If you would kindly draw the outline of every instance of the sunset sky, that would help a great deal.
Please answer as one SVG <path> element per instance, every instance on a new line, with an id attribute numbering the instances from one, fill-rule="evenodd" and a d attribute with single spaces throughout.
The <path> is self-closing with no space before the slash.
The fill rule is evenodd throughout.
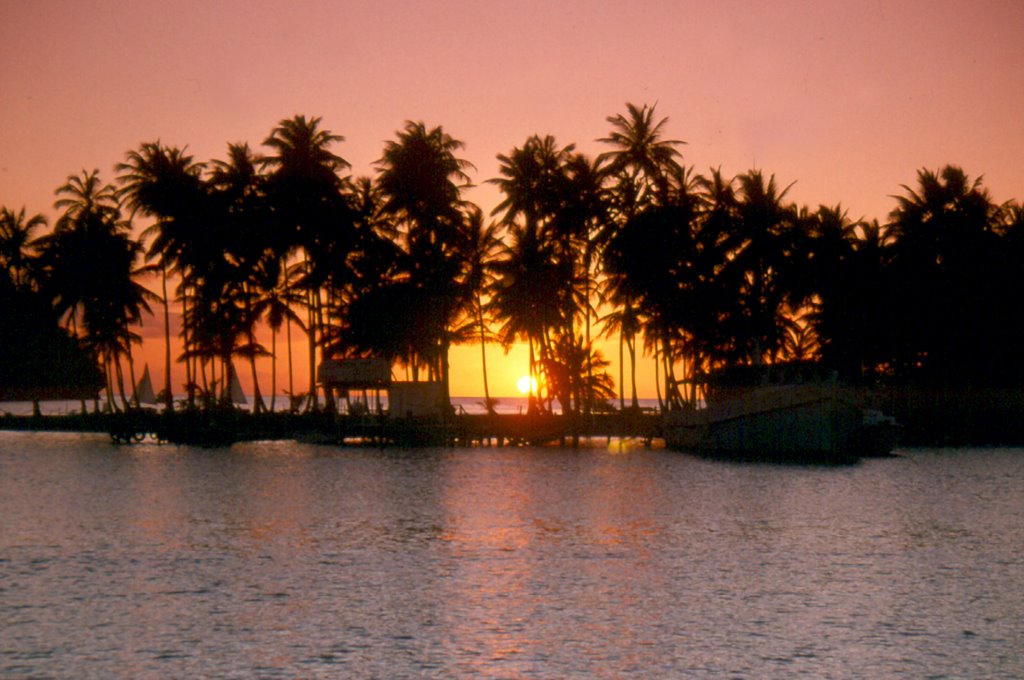
<path id="1" fill-rule="evenodd" d="M 0 0 L 0 205 L 44 213 L 53 221 L 53 191 L 70 174 L 97 167 L 109 181 L 126 151 L 152 139 L 187 147 L 198 160 L 223 157 L 227 142 L 247 141 L 256 148 L 280 119 L 299 113 L 323 118 L 324 127 L 347 138 L 334 150 L 353 165 L 352 174 L 370 174 L 385 142 L 409 119 L 441 126 L 467 145 L 462 155 L 476 166 L 470 197 L 488 212 L 498 201 L 494 188 L 482 182 L 497 175 L 496 153 L 505 153 L 534 133 L 549 134 L 594 155 L 603 149 L 594 140 L 609 131 L 605 117 L 624 111 L 626 102 L 656 104 L 671 137 L 685 140 L 684 162 L 700 171 L 719 166 L 729 176 L 757 167 L 792 187 L 789 197 L 804 205 L 843 203 L 852 218 L 885 218 L 903 184 L 914 184 L 917 169 L 958 163 L 971 177 L 982 175 L 996 202 L 1024 196 L 1024 2 L 1006 1 L 798 2 L 575 1 L 315 2 L 117 2 Z M 526 366 L 525 351 L 506 357 L 488 347 L 493 393 L 511 395 Z M 453 393 L 480 395 L 479 347 L 469 346 L 453 354 Z M 161 343 L 149 339 L 145 353 L 158 385 L 162 383 Z M 646 359 L 640 379 L 643 396 L 653 396 L 653 365 Z M 160 325 L 153 322 L 144 335 L 161 337 Z M 615 360 L 613 342 L 604 351 Z"/>

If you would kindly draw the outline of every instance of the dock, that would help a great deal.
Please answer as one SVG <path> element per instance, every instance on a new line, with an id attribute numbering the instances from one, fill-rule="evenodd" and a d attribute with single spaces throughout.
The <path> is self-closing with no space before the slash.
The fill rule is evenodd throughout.
<path id="1" fill-rule="evenodd" d="M 384 415 L 342 415 L 327 413 L 294 414 L 280 413 L 255 415 L 234 409 L 180 411 L 166 413 L 150 410 L 133 410 L 121 413 L 31 417 L 0 417 L 1 429 L 106 432 L 114 443 L 125 445 L 149 441 L 213 447 L 226 446 L 236 442 L 266 440 L 293 440 L 319 444 L 369 446 L 461 446 L 572 445 L 586 438 L 632 438 L 650 446 L 654 440 L 662 438 L 663 420 L 660 414 L 648 410 L 581 415 L 543 414 L 454 414 L 446 418 L 426 417 L 407 417 L 391 418 Z"/>

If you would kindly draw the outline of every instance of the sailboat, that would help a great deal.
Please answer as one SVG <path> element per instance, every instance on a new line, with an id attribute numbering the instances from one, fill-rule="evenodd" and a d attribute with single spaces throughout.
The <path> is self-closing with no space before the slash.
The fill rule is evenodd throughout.
<path id="1" fill-rule="evenodd" d="M 232 364 L 230 367 L 230 394 L 232 403 L 238 406 L 246 406 L 248 403 L 247 399 L 243 392 L 238 376 L 237 372 Z"/>
<path id="2" fill-rule="evenodd" d="M 135 400 L 137 405 L 145 405 L 150 406 L 158 404 L 155 396 L 151 380 L 148 364 L 146 364 L 141 378 L 138 382 L 135 389 Z"/>

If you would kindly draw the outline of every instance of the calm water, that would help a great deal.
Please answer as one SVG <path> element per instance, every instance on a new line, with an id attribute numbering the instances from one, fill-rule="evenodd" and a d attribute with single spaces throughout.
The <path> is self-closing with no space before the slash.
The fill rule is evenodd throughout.
<path id="1" fill-rule="evenodd" d="M 495 677 L 1020 678 L 1024 671 L 1024 450 L 910 451 L 897 459 L 867 461 L 849 468 L 776 467 L 709 462 L 666 451 L 599 446 L 575 452 L 552 449 L 463 449 L 408 452 L 306 446 L 288 442 L 246 444 L 221 452 L 155 445 L 113 448 L 104 436 L 0 432 L 0 675 L 7 677 Z"/>

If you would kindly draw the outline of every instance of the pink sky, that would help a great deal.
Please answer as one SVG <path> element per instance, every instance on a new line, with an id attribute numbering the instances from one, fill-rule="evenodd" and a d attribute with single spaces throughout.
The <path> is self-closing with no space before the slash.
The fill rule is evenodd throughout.
<path id="1" fill-rule="evenodd" d="M 729 176 L 757 166 L 793 187 L 789 197 L 810 205 L 843 203 L 852 217 L 885 218 L 902 184 L 914 184 L 916 169 L 954 163 L 984 180 L 996 200 L 1024 199 L 1024 4 L 1016 0 L 969 2 L 578 2 L 264 2 L 116 2 L 0 0 L 0 204 L 53 216 L 53 191 L 68 174 L 97 167 L 112 181 L 114 164 L 144 140 L 187 146 L 199 161 L 221 156 L 231 140 L 259 145 L 279 119 L 298 113 L 322 116 L 325 127 L 347 138 L 335 150 L 352 163 L 354 174 L 369 174 L 385 143 L 407 118 L 438 124 L 467 144 L 463 156 L 475 164 L 478 184 L 498 173 L 494 154 L 506 152 L 533 133 L 550 134 L 593 154 L 602 150 L 594 140 L 608 132 L 606 117 L 623 111 L 625 102 L 656 103 L 672 137 L 685 140 L 684 161 L 702 171 L 719 166 Z M 489 211 L 497 201 L 493 187 L 482 186 L 468 195 Z M 478 364 L 464 366 L 465 392 L 477 393 Z M 476 360 L 477 348 L 466 349 L 466 362 Z"/>

